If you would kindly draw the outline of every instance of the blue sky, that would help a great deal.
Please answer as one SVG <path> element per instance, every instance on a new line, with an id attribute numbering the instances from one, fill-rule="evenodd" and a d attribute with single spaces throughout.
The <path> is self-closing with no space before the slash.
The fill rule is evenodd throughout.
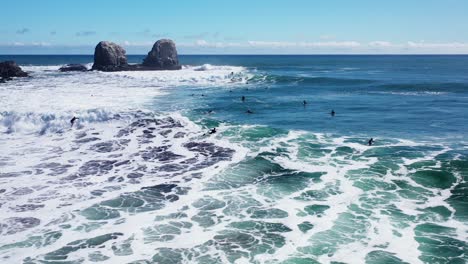
<path id="1" fill-rule="evenodd" d="M 129 54 L 145 54 L 151 47 L 152 43 L 161 38 L 170 38 L 175 41 L 181 54 L 311 54 L 412 53 L 468 53 L 468 0 L 396 0 L 388 1 L 366 0 L 264 0 L 238 0 L 234 1 L 210 0 L 175 0 L 171 1 L 139 0 L 126 1 L 122 0 L 83 0 L 77 1 L 55 0 L 16 0 L 1 2 L 0 31 L 0 54 L 92 54 L 94 46 L 101 40 L 109 40 L 123 45 Z"/>

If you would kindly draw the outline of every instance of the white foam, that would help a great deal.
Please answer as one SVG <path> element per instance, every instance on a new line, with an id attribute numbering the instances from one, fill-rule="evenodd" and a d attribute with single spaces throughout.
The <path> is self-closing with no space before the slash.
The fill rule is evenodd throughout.
<path id="1" fill-rule="evenodd" d="M 244 82 L 248 75 L 245 68 L 233 66 L 215 66 L 211 65 L 197 66 L 186 66 L 180 71 L 146 71 L 124 72 L 99 72 L 95 71 L 62 73 L 58 71 L 61 65 L 53 66 L 25 66 L 24 70 L 30 72 L 31 78 L 19 78 L 0 85 L 0 124 L 4 125 L 0 128 L 0 132 L 39 132 L 51 126 L 54 132 L 69 126 L 69 121 L 74 115 L 82 121 L 106 121 L 113 115 L 128 111 L 152 109 L 151 103 L 153 98 L 167 94 L 165 88 L 185 85 L 214 86 L 233 85 Z M 231 73 L 237 76 L 244 76 L 239 80 L 233 80 Z M 201 67 L 204 71 L 198 71 Z"/>
<path id="2" fill-rule="evenodd" d="M 72 242 L 114 232 L 122 232 L 126 235 L 116 240 L 120 242 L 132 236 L 135 236 L 134 253 L 130 256 L 115 256 L 106 263 L 111 263 L 152 257 L 155 246 L 189 247 L 205 239 L 210 239 L 203 229 L 195 226 L 190 233 L 184 234 L 172 242 L 156 242 L 146 246 L 144 242 L 143 228 L 151 228 L 154 224 L 154 216 L 162 214 L 176 212 L 194 201 L 208 195 L 202 191 L 205 182 L 232 163 L 241 161 L 245 157 L 246 149 L 214 137 L 202 137 L 203 129 L 177 113 L 172 113 L 171 117 L 182 123 L 183 127 L 173 129 L 166 137 L 171 138 L 169 150 L 186 158 L 197 158 L 193 152 L 189 152 L 183 145 L 192 141 L 204 141 L 236 150 L 231 160 L 222 161 L 199 171 L 204 177 L 198 181 L 185 182 L 184 178 L 197 171 L 190 171 L 184 174 L 167 177 L 155 177 L 147 174 L 137 182 L 127 183 L 110 182 L 106 179 L 111 175 L 123 176 L 134 171 L 139 165 L 150 166 L 161 166 L 164 162 L 152 161 L 146 162 L 134 154 L 145 148 L 139 145 L 135 136 L 138 132 L 123 138 L 132 140 L 125 150 L 113 152 L 121 160 L 133 160 L 128 167 L 121 167 L 113 173 L 106 176 L 90 176 L 86 179 L 92 186 L 79 186 L 80 181 L 60 182 L 57 177 L 34 173 L 14 177 L 0 178 L 0 185 L 8 191 L 0 197 L 3 208 L 11 208 L 46 198 L 42 203 L 46 207 L 26 212 L 14 212 L 10 210 L 0 216 L 0 223 L 10 217 L 39 217 L 42 223 L 37 227 L 16 234 L 3 236 L 0 246 L 24 240 L 32 235 L 59 229 L 64 233 L 61 239 L 52 245 L 34 249 L 34 256 L 39 256 L 58 249 Z M 2 174 L 21 170 L 33 170 L 39 164 L 53 162 L 72 165 L 66 175 L 73 175 L 85 161 L 109 159 L 109 153 L 95 153 L 88 148 L 97 142 L 84 143 L 78 148 L 74 141 L 75 129 L 70 129 L 61 134 L 48 134 L 39 138 L 35 135 L 10 134 L 0 140 L 0 146 L 5 156 L 14 157 L 14 162 L 3 166 Z M 180 187 L 190 187 L 192 190 L 190 195 L 181 196 L 180 200 L 173 203 L 168 207 L 157 212 L 144 212 L 136 214 L 120 211 L 122 218 L 103 221 L 108 223 L 95 230 L 87 232 L 58 228 L 58 224 L 46 225 L 64 215 L 73 217 L 65 223 L 75 228 L 91 221 L 79 215 L 79 211 L 105 200 L 116 198 L 121 194 L 135 192 L 146 186 L 150 186 L 176 181 Z M 105 141 L 114 138 L 115 133 L 122 127 L 127 125 L 127 120 L 114 120 L 110 122 L 97 123 L 84 127 L 76 132 L 94 133 Z M 14 250 L 0 252 L 3 257 L 8 256 L 8 261 L 19 262 L 26 256 L 31 255 L 30 248 L 15 248 Z M 13 191 L 32 187 L 33 192 L 18 196 L 11 196 Z M 148 146 L 162 146 L 167 138 L 158 136 Z M 86 252 L 69 253 L 69 259 L 79 259 L 86 256 Z M 99 196 L 90 195 L 90 190 L 108 190 Z M 194 216 L 198 211 L 193 208 L 186 213 Z M 185 132 L 185 136 L 178 138 L 173 136 L 179 132 Z M 198 240 L 189 240 L 193 234 L 197 234 Z M 101 252 L 113 254 L 108 247 Z M 125 219 L 124 223 L 117 224 L 120 219 Z M 57 150 L 61 155 L 56 155 Z"/>
<path id="3" fill-rule="evenodd" d="M 0 216 L 0 223 L 8 217 L 41 217 L 41 226 L 22 232 L 2 237 L 1 245 L 21 241 L 33 235 L 55 230 L 63 232 L 62 238 L 52 245 L 32 249 L 19 247 L 0 252 L 0 256 L 7 256 L 12 263 L 21 262 L 26 255 L 36 257 L 58 249 L 74 241 L 114 232 L 123 232 L 123 236 L 107 243 L 105 248 L 83 249 L 70 254 L 68 260 L 87 259 L 88 253 L 97 250 L 112 257 L 102 263 L 124 263 L 140 259 L 150 259 L 154 254 L 154 250 L 161 247 L 191 250 L 211 240 L 221 232 L 231 228 L 229 224 L 246 220 L 259 221 L 246 212 L 247 208 L 240 208 L 240 213 L 224 215 L 223 208 L 212 209 L 216 224 L 205 228 L 192 219 L 201 213 L 193 203 L 206 197 L 228 203 L 233 199 L 253 199 L 263 208 L 275 208 L 289 213 L 287 218 L 268 218 L 263 221 L 283 224 L 293 231 L 281 233 L 287 244 L 273 252 L 238 259 L 236 263 L 283 261 L 295 255 L 317 258 L 322 264 L 334 261 L 364 263 L 368 252 L 383 249 L 410 263 L 420 263 L 418 247 L 413 229 L 422 222 L 410 223 L 404 228 L 396 228 L 395 219 L 381 212 L 392 206 L 408 216 L 419 216 L 426 207 L 444 206 L 454 213 L 453 209 L 446 201 L 452 189 L 441 190 L 422 186 L 407 176 L 413 172 L 406 167 L 414 163 L 429 160 L 450 150 L 446 148 L 425 153 L 422 157 L 401 160 L 400 169 L 395 171 L 389 169 L 385 175 L 367 175 L 366 170 L 384 158 L 366 154 L 372 151 L 398 146 L 417 147 L 426 144 L 402 140 L 380 141 L 373 147 L 365 146 L 365 140 L 303 131 L 290 131 L 274 137 L 267 136 L 254 141 L 244 139 L 245 131 L 266 128 L 258 126 L 237 126 L 223 124 L 218 127 L 218 133 L 209 137 L 202 136 L 204 129 L 177 113 L 170 114 L 184 126 L 174 128 L 168 133 L 169 139 L 158 137 L 146 145 L 139 144 L 135 134 L 123 138 L 131 140 L 127 148 L 115 152 L 119 160 L 131 160 L 130 165 L 113 172 L 113 176 L 125 175 L 136 170 L 139 165 L 155 168 L 164 164 L 158 161 L 143 161 L 136 153 L 148 147 L 159 147 L 169 140 L 171 144 L 168 150 L 188 158 L 207 158 L 186 149 L 183 144 L 194 141 L 201 141 L 236 150 L 233 157 L 203 169 L 162 177 L 158 171 L 133 183 L 107 182 L 108 175 L 88 177 L 89 186 L 83 186 L 76 182 L 59 182 L 56 177 L 33 173 L 12 177 L 0 178 L 0 185 L 8 190 L 1 198 L 2 208 L 6 213 Z M 0 138 L 2 173 L 34 170 L 37 164 L 51 162 L 71 165 L 68 174 L 76 173 L 85 161 L 110 159 L 109 153 L 95 153 L 89 149 L 97 142 L 116 140 L 115 133 L 134 119 L 135 110 L 147 110 L 153 97 L 162 95 L 174 86 L 228 87 L 244 82 L 248 73 L 243 67 L 203 65 L 185 67 L 181 71 L 104 73 L 100 72 L 72 73 L 57 73 L 58 66 L 36 67 L 24 67 L 32 73 L 33 78 L 24 80 L 17 79 L 0 86 L 0 102 L 4 108 L 0 114 L 1 131 Z M 86 232 L 75 229 L 91 221 L 80 215 L 79 211 L 106 200 L 137 191 L 143 187 L 174 181 L 179 187 L 190 188 L 188 195 L 180 195 L 180 199 L 157 211 L 135 213 L 120 211 L 121 218 L 104 221 L 100 228 Z M 308 181 L 305 188 L 273 199 L 263 194 L 262 179 L 282 176 L 267 172 L 251 182 L 237 188 L 215 189 L 208 187 L 215 182 L 222 182 L 227 169 L 247 158 L 254 158 L 263 152 L 276 154 L 263 157 L 290 172 L 323 173 L 319 182 Z M 333 254 L 309 255 L 298 250 L 319 243 L 320 234 L 334 230 L 340 217 L 347 213 L 364 217 L 366 225 L 362 231 L 364 238 L 338 242 L 337 250 Z M 380 187 L 365 192 L 354 185 L 369 178 L 390 184 L 395 180 L 405 181 L 410 185 L 428 190 L 432 195 L 423 202 L 406 199 L 394 191 L 385 190 L 386 194 L 393 194 L 396 199 L 370 205 L 366 200 L 385 198 Z M 194 226 L 183 230 L 171 240 L 147 243 L 144 229 L 151 229 L 173 220 L 154 221 L 156 216 L 168 215 L 182 211 L 188 216 L 182 221 L 189 221 Z M 305 191 L 324 191 L 332 186 L 337 192 L 320 201 L 295 199 Z M 125 256 L 114 255 L 110 246 L 132 238 L 133 254 Z M 451 217 L 444 225 L 455 228 L 457 239 L 467 240 L 467 226 Z M 308 204 L 330 206 L 321 216 L 300 214 Z M 14 212 L 13 207 L 41 200 L 45 207 L 35 211 Z M 81 131 L 99 137 L 97 141 L 78 145 L 73 140 Z M 227 254 L 215 246 L 207 246 L 207 254 L 220 257 L 223 262 L 228 262 Z M 59 224 L 45 225 L 63 216 L 70 218 L 66 221 L 72 228 L 60 228 Z M 315 226 L 305 234 L 299 230 L 297 224 L 307 220 Z M 351 211 L 351 206 L 368 209 L 372 217 Z M 31 187 L 32 192 L 19 196 L 12 196 L 13 191 Z M 69 119 L 72 115 L 80 118 L 73 129 L 69 128 Z M 89 191 L 98 189 L 108 190 L 100 196 L 91 195 Z M 201 178 L 187 181 L 193 171 L 201 173 Z M 338 147 L 348 147 L 350 154 L 340 154 Z M 33 132 L 52 131 L 61 133 L 45 133 L 39 137 Z M 462 176 L 456 173 L 457 183 L 461 182 Z M 224 137 L 225 130 L 236 132 Z M 173 137 L 178 132 L 186 133 L 181 137 Z M 303 152 L 316 154 L 307 157 Z M 144 128 L 136 128 L 141 135 Z M 364 175 L 356 175 L 356 171 L 362 171 Z M 434 168 L 441 167 L 437 162 Z"/>
<path id="4" fill-rule="evenodd" d="M 175 71 L 134 71 L 101 73 L 108 76 L 116 76 L 134 81 L 151 83 L 156 86 L 162 86 L 166 87 L 175 86 L 187 86 L 191 85 L 204 86 L 219 86 L 230 85 L 238 83 L 244 83 L 249 75 L 246 72 L 246 68 L 234 66 L 217 66 L 206 64 L 202 66 L 184 66 L 181 70 Z M 241 77 L 236 79 L 235 76 Z"/>

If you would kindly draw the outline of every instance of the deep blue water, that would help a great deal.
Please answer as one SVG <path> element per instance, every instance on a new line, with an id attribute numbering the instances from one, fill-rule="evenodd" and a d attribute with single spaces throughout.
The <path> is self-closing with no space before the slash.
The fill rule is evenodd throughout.
<path id="1" fill-rule="evenodd" d="M 468 99 L 468 56 L 185 56 L 180 58 L 183 64 L 211 64 L 244 66 L 254 71 L 254 76 L 247 87 L 234 89 L 230 92 L 225 89 L 214 89 L 186 90 L 179 86 L 179 93 L 174 93 L 175 100 L 167 99 L 168 106 L 185 108 L 188 104 L 196 111 L 214 110 L 216 118 L 241 123 L 264 124 L 287 129 L 298 129 L 312 131 L 380 137 L 429 138 L 436 137 L 466 139 Z M 243 114 L 248 107 L 256 114 L 250 115 Z M 337 114 L 331 119 L 329 112 L 334 109 Z M 239 102 L 242 95 L 247 97 L 246 103 Z M 307 107 L 302 106 L 303 99 L 307 101 Z M 180 98 L 180 94 L 188 95 Z M 200 97 L 203 92 L 206 97 Z"/>

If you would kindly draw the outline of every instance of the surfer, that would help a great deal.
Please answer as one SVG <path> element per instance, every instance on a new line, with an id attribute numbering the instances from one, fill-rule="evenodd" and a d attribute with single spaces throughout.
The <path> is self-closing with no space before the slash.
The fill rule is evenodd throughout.
<path id="1" fill-rule="evenodd" d="M 245 102 L 246 99 L 245 96 L 242 96 L 241 99 L 242 102 Z"/>
<path id="2" fill-rule="evenodd" d="M 330 113 L 332 117 L 336 115 L 334 114 L 336 114 L 334 110 L 332 110 L 331 113 Z"/>
<path id="3" fill-rule="evenodd" d="M 77 119 L 80 119 L 74 116 L 70 121 L 71 125 L 72 128 L 74 124 Z"/>
<path id="4" fill-rule="evenodd" d="M 372 146 L 373 142 L 374 144 L 374 139 L 372 138 L 368 141 L 368 145 L 371 146 Z"/>

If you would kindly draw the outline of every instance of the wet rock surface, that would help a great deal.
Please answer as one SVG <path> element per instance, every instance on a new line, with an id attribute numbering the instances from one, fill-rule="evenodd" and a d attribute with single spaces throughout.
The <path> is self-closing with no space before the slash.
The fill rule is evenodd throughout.
<path id="1" fill-rule="evenodd" d="M 99 42 L 95 48 L 93 70 L 112 72 L 117 71 L 145 71 L 168 70 L 177 70 L 181 69 L 175 44 L 172 40 L 166 39 L 161 39 L 154 44 L 151 50 L 141 64 L 128 64 L 126 53 L 124 48 L 112 42 L 104 41 Z M 64 68 L 64 71 L 72 70 L 76 67 L 70 67 L 68 68 Z"/>
<path id="2" fill-rule="evenodd" d="M 143 63 L 144 66 L 149 67 L 159 68 L 165 70 L 177 70 L 182 68 L 179 63 L 178 56 L 175 43 L 169 39 L 160 39 L 153 45 L 152 49 L 148 54 L 144 60 Z"/>
<path id="3" fill-rule="evenodd" d="M 81 72 L 88 71 L 87 67 L 85 65 L 79 64 L 68 64 L 64 66 L 63 66 L 60 68 L 59 69 L 60 72 L 70 72 L 77 71 Z"/>
<path id="4" fill-rule="evenodd" d="M 125 49 L 115 43 L 107 41 L 100 41 L 95 48 L 94 57 L 94 63 L 92 67 L 93 70 L 110 71 L 117 71 L 125 69 L 128 65 L 126 53 Z"/>
<path id="5" fill-rule="evenodd" d="M 26 77 L 29 75 L 21 69 L 14 61 L 3 61 L 5 62 L 0 62 L 0 80 L 3 82 L 10 80 L 11 80 L 12 77 Z"/>

